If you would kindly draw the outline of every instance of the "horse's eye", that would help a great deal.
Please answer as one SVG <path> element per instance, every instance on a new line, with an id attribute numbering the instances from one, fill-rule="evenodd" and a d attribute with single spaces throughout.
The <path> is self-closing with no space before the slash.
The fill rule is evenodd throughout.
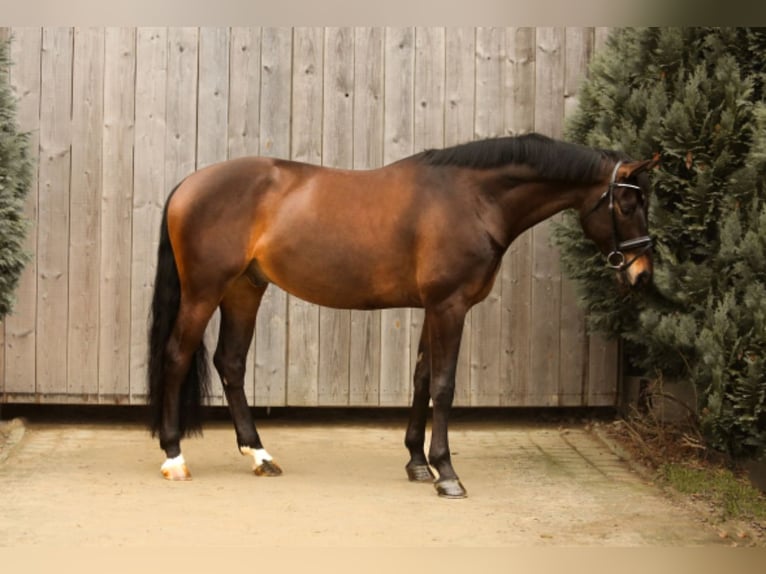
<path id="1" fill-rule="evenodd" d="M 617 198 L 617 202 L 621 213 L 625 216 L 632 216 L 640 202 L 639 192 L 631 188 L 626 189 L 622 189 Z"/>

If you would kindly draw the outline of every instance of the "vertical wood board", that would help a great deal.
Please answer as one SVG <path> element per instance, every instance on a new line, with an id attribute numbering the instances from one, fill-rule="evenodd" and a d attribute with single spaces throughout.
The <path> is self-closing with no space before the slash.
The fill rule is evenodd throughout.
<path id="1" fill-rule="evenodd" d="M 135 48 L 136 30 L 131 28 L 107 28 L 105 35 L 104 110 L 103 143 L 103 176 L 101 206 L 101 246 L 99 320 L 99 399 L 111 403 L 126 401 L 130 393 L 130 324 L 131 310 L 130 299 L 133 169 L 134 116 L 135 102 Z"/>
<path id="2" fill-rule="evenodd" d="M 4 318 L 4 382 L 3 389 L 5 393 L 35 394 L 37 375 L 36 369 L 38 265 L 37 237 L 39 230 L 38 205 L 38 186 L 40 119 L 42 30 L 38 28 L 13 28 L 11 32 L 10 57 L 13 63 L 9 71 L 9 81 L 17 100 L 16 115 L 18 129 L 28 133 L 28 151 L 33 162 L 32 179 L 25 203 L 24 214 L 30 223 L 23 247 L 34 256 L 25 266 L 18 284 L 14 311 Z"/>
<path id="3" fill-rule="evenodd" d="M 39 186 L 37 260 L 37 318 L 36 381 L 35 392 L 40 395 L 66 394 L 68 365 L 67 351 L 69 280 L 69 251 L 71 147 L 72 133 L 72 64 L 74 31 L 70 28 L 47 28 L 43 30 L 41 66 Z"/>
<path id="4" fill-rule="evenodd" d="M 102 127 L 104 115 L 104 70 L 105 36 L 103 28 L 75 29 L 74 34 L 72 124 L 72 154 L 70 204 L 71 219 L 69 245 L 70 296 L 69 301 L 67 394 L 97 397 L 99 389 L 98 355 L 99 329 L 99 308 L 98 304 L 100 289 L 100 199 L 102 168 Z"/>
<path id="5" fill-rule="evenodd" d="M 147 387 L 148 320 L 156 270 L 156 255 L 164 203 L 169 190 L 165 181 L 166 109 L 168 61 L 168 34 L 166 28 L 138 28 L 136 35 L 136 65 L 134 149 L 132 213 L 131 290 L 130 390 L 131 403 L 146 401 Z"/>

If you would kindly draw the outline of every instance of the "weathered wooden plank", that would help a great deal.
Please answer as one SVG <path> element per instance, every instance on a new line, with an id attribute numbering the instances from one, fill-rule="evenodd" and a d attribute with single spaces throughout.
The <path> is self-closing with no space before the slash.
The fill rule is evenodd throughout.
<path id="1" fill-rule="evenodd" d="M 532 341 L 531 370 L 534 380 L 534 389 L 529 400 L 542 406 L 556 406 L 559 402 L 561 277 L 557 252 L 550 244 L 550 220 L 534 226 L 532 233 L 533 255 L 532 280 L 532 327 L 530 333 Z M 551 137 L 561 137 L 563 129 L 564 81 L 564 30 L 560 28 L 542 28 L 537 30 L 535 130 Z"/>
<path id="2" fill-rule="evenodd" d="M 107 28 L 105 32 L 105 70 L 104 75 L 103 176 L 101 210 L 101 251 L 99 317 L 99 398 L 101 402 L 124 402 L 129 395 L 130 347 L 130 318 L 131 252 L 135 86 L 135 28 Z"/>
<path id="3" fill-rule="evenodd" d="M 228 28 L 212 27 L 203 27 L 199 31 L 198 50 L 199 65 L 197 115 L 197 157 L 196 168 L 200 169 L 207 166 L 227 159 L 228 151 L 228 125 L 229 67 L 229 32 Z M 224 405 L 223 387 L 217 371 L 212 363 L 212 358 L 217 345 L 220 326 L 220 311 L 216 310 L 205 331 L 204 341 L 209 353 L 209 369 L 211 376 L 210 393 L 208 399 L 210 405 Z"/>
<path id="4" fill-rule="evenodd" d="M 136 65 L 133 190 L 132 223 L 131 288 L 130 392 L 132 404 L 146 401 L 146 373 L 148 346 L 147 338 L 149 313 L 156 269 L 156 255 L 164 202 L 168 191 L 165 179 L 165 127 L 168 60 L 168 41 L 166 28 L 139 28 L 136 33 Z"/>
<path id="5" fill-rule="evenodd" d="M 294 33 L 292 119 L 292 144 L 291 157 L 296 160 L 321 165 L 323 65 L 324 34 L 322 28 L 295 28 Z M 288 334 L 288 375 L 287 398 L 289 405 L 316 406 L 318 402 L 319 307 L 288 294 L 289 329 Z"/>
<path id="6" fill-rule="evenodd" d="M 498 278 L 486 299 L 473 309 L 471 324 L 470 389 L 471 406 L 486 406 L 499 404 L 500 390 L 501 313 L 502 281 Z M 476 140 L 503 135 L 504 129 L 503 114 L 497 111 L 503 109 L 504 88 L 503 77 L 505 58 L 505 30 L 501 28 L 478 28 L 476 38 L 476 101 L 475 134 Z"/>
<path id="7" fill-rule="evenodd" d="M 445 57 L 446 41 L 444 27 L 418 27 L 415 31 L 415 51 L 414 94 L 415 104 L 413 126 L 413 147 L 416 152 L 431 148 L 442 148 L 444 144 L 445 85 L 446 64 Z M 424 322 L 424 309 L 412 309 L 410 320 L 410 370 L 413 372 L 418 361 L 418 346 Z"/>
<path id="8" fill-rule="evenodd" d="M 169 191 L 196 169 L 196 138 L 198 75 L 198 29 L 188 28 L 168 28 L 168 54 L 166 96 L 165 181 Z"/>
<path id="9" fill-rule="evenodd" d="M 262 32 L 261 55 L 261 77 L 260 138 L 262 155 L 286 158 L 290 153 L 290 137 L 292 58 L 292 31 L 288 28 L 264 28 Z M 272 285 L 264 296 L 256 325 L 255 344 L 255 392 L 257 404 L 265 406 L 278 406 L 286 404 L 287 302 L 286 293 Z"/>
<path id="10" fill-rule="evenodd" d="M 594 52 L 602 50 L 606 45 L 608 39 L 613 29 L 609 27 L 595 27 L 594 32 Z"/>
<path id="11" fill-rule="evenodd" d="M 71 121 L 72 83 L 73 28 L 44 28 L 42 37 L 40 123 L 39 204 L 38 218 L 37 343 L 36 369 L 37 377 L 35 392 L 41 395 L 65 391 L 67 384 L 67 353 L 69 273 L 68 266 L 70 213 L 69 207 L 72 125 Z"/>
<path id="12" fill-rule="evenodd" d="M 440 148 L 444 146 L 445 134 L 445 89 L 446 63 L 445 59 L 446 35 L 444 28 L 428 27 L 418 27 L 415 31 L 415 78 L 414 83 L 415 103 L 414 126 L 414 147 L 416 151 L 432 148 Z"/>
<path id="13" fill-rule="evenodd" d="M 415 34 L 413 28 L 386 28 L 385 32 L 384 129 L 384 163 L 388 163 L 413 154 L 413 119 Z M 409 404 L 411 395 L 410 338 L 410 323 L 411 311 L 407 309 L 389 309 L 381 312 L 381 351 L 380 404 L 384 406 Z"/>
<path id="14" fill-rule="evenodd" d="M 354 34 L 352 28 L 326 28 L 325 33 L 324 66 L 325 71 L 323 123 L 322 136 L 323 164 L 332 167 L 349 168 L 353 167 L 353 112 L 354 90 Z M 318 401 L 320 405 L 348 405 L 350 396 L 349 370 L 350 366 L 350 327 L 351 311 L 320 308 L 319 316 Z"/>
<path id="15" fill-rule="evenodd" d="M 500 400 L 501 405 L 526 405 L 528 393 L 533 380 L 530 368 L 531 290 L 532 248 L 532 235 L 530 230 L 517 237 L 505 255 L 501 273 L 502 289 Z M 508 135 L 518 135 L 530 132 L 534 129 L 536 47 L 534 28 L 509 28 L 506 33 L 505 95 L 505 127 Z"/>
<path id="16" fill-rule="evenodd" d="M 384 30 L 380 28 L 355 28 L 354 33 L 354 99 L 353 122 L 353 167 L 358 170 L 378 167 L 383 163 L 384 47 Z M 349 370 L 350 383 L 349 402 L 355 406 L 373 406 L 379 404 L 380 378 L 381 311 L 352 311 L 350 315 L 350 347 Z"/>
<path id="17" fill-rule="evenodd" d="M 476 67 L 476 32 L 474 28 L 468 27 L 460 28 L 448 27 L 445 32 L 446 53 L 445 82 L 445 101 L 444 142 L 445 146 L 449 146 L 467 142 L 472 140 L 474 136 L 475 98 L 475 86 L 474 82 Z"/>
<path id="18" fill-rule="evenodd" d="M 261 28 L 233 27 L 230 32 L 230 68 L 232 72 L 229 77 L 228 149 L 228 153 L 231 158 L 258 154 L 260 150 L 259 139 L 261 76 Z"/>
<path id="19" fill-rule="evenodd" d="M 563 275 L 561 282 L 560 343 L 559 406 L 582 406 L 585 400 L 584 393 L 586 385 L 587 361 L 587 339 L 584 314 L 578 307 L 575 283 Z M 565 33 L 564 120 L 578 108 L 578 89 L 587 71 L 587 63 L 590 59 L 593 47 L 593 28 L 573 28 L 569 27 Z"/>
<path id="20" fill-rule="evenodd" d="M 448 27 L 445 32 L 445 91 L 444 114 L 444 146 L 446 147 L 470 141 L 474 138 L 474 108 L 476 54 L 475 29 L 470 27 L 460 28 Z M 470 372 L 471 326 L 473 310 L 469 312 L 465 320 L 457 368 L 454 405 L 467 407 L 470 403 Z"/>
<path id="21" fill-rule="evenodd" d="M 259 133 L 260 113 L 261 57 L 261 28 L 250 28 L 234 27 L 230 33 L 230 68 L 233 72 L 229 79 L 228 155 L 232 158 L 258 154 L 260 147 Z M 250 405 L 254 404 L 255 397 L 255 344 L 253 339 L 248 353 L 245 377 L 245 392 Z"/>
<path id="22" fill-rule="evenodd" d="M 69 249 L 70 294 L 69 299 L 68 348 L 67 393 L 81 396 L 85 400 L 94 400 L 98 393 L 99 306 L 93 303 L 99 300 L 100 275 L 100 221 L 102 133 L 104 89 L 104 28 L 74 29 L 74 55 L 72 117 L 72 158 L 70 204 L 71 215 Z"/>
<path id="23" fill-rule="evenodd" d="M 38 216 L 38 182 L 40 119 L 42 30 L 38 28 L 13 28 L 10 49 L 11 66 L 9 79 L 17 100 L 16 117 L 19 130 L 29 133 L 29 153 L 34 163 L 33 177 L 25 203 L 24 214 L 30 223 L 23 248 L 33 255 L 21 275 L 16 294 L 16 303 L 13 312 L 4 319 L 5 345 L 4 392 L 9 394 L 16 393 L 34 393 L 36 377 L 37 305 L 37 283 L 38 261 L 37 236 L 39 227 Z"/>
<path id="24" fill-rule="evenodd" d="M 595 334 L 590 337 L 587 358 L 588 362 L 586 402 L 588 406 L 614 406 L 617 402 L 620 371 L 620 348 L 619 341 L 615 339 L 608 339 L 602 335 Z"/>
<path id="25" fill-rule="evenodd" d="M 573 115 L 579 106 L 579 88 L 587 76 L 588 64 L 593 55 L 595 40 L 595 28 L 569 27 L 565 31 L 565 75 L 564 98 L 564 117 L 565 121 Z"/>
<path id="26" fill-rule="evenodd" d="M 199 31 L 199 66 L 197 113 L 197 169 L 225 160 L 228 154 L 228 113 L 229 91 L 229 32 L 228 28 L 212 27 L 202 27 Z"/>

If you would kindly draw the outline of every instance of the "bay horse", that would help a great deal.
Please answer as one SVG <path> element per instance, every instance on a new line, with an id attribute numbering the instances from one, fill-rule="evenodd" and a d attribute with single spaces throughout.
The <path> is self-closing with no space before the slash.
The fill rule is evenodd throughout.
<path id="1" fill-rule="evenodd" d="M 410 480 L 433 482 L 440 497 L 461 498 L 467 494 L 452 465 L 448 440 L 448 420 L 453 399 L 458 353 L 466 312 L 490 293 L 506 249 L 521 232 L 565 209 L 578 210 L 585 235 L 594 241 L 622 281 L 634 287 L 649 282 L 653 268 L 647 217 L 649 190 L 648 171 L 657 161 L 633 161 L 620 152 L 594 149 L 533 134 L 476 141 L 444 149 L 425 151 L 377 169 L 361 171 L 328 168 L 275 158 L 247 157 L 224 161 L 192 173 L 171 191 L 164 208 L 151 313 L 148 369 L 151 430 L 166 455 L 161 474 L 174 481 L 191 478 L 180 448 L 180 439 L 201 430 L 200 413 L 207 381 L 203 333 L 215 309 L 220 309 L 220 333 L 213 361 L 223 383 L 240 453 L 253 455 L 256 475 L 276 476 L 283 472 L 262 444 L 244 393 L 245 363 L 261 298 L 270 284 L 313 304 L 342 309 L 425 308 L 425 315 L 414 376 L 414 395 L 404 442 L 411 457 L 405 468 Z M 433 404 L 431 439 L 428 458 L 424 448 L 429 399 Z"/>

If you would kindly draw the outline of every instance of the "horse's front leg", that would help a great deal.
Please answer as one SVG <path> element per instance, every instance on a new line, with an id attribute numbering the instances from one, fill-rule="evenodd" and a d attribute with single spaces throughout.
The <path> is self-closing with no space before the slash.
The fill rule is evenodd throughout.
<path id="1" fill-rule="evenodd" d="M 438 495 L 447 498 L 463 498 L 467 496 L 466 490 L 460 481 L 452 465 L 448 437 L 448 421 L 454 395 L 456 368 L 465 316 L 467 310 L 462 303 L 448 301 L 438 306 L 426 310 L 430 349 L 431 368 L 430 393 L 433 404 L 432 437 L 429 452 L 429 461 L 439 474 L 435 484 Z"/>
<path id="2" fill-rule="evenodd" d="M 424 449 L 426 424 L 430 395 L 429 389 L 430 379 L 430 349 L 427 322 L 424 322 L 419 344 L 417 362 L 413 379 L 413 400 L 407 429 L 405 437 L 405 444 L 410 453 L 410 460 L 406 466 L 407 475 L 410 481 L 423 482 L 430 482 L 434 481 L 434 475 L 429 466 Z"/>

